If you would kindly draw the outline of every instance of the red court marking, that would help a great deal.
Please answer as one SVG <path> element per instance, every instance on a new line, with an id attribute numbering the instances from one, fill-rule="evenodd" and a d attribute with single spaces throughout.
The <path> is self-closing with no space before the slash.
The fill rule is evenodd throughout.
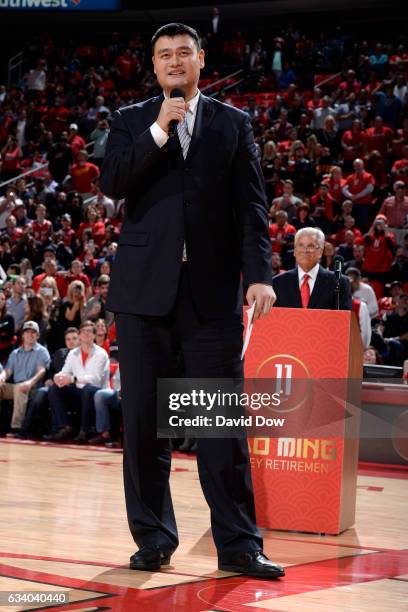
<path id="1" fill-rule="evenodd" d="M 17 567 L 0 564 L 0 574 L 11 577 L 69 588 L 88 590 L 111 596 L 105 601 L 100 598 L 87 600 L 87 606 L 105 604 L 107 608 L 115 612 L 131 611 L 148 612 L 161 609 L 176 610 L 180 612 L 199 612 L 205 609 L 221 610 L 225 612 L 248 612 L 248 607 L 244 604 L 255 604 L 264 600 L 276 599 L 279 608 L 279 598 L 286 596 L 395 577 L 408 572 L 408 551 L 390 551 L 383 553 L 368 555 L 361 555 L 304 564 L 287 568 L 286 578 L 278 581 L 266 581 L 240 576 L 223 579 L 210 579 L 173 586 L 148 589 L 138 589 L 70 578 L 66 578 L 48 573 L 21 569 Z M 83 608 L 83 601 L 79 603 L 47 609 L 59 612 Z"/>
<path id="2" fill-rule="evenodd" d="M 382 487 L 373 486 L 365 485 L 357 485 L 356 489 L 362 489 L 370 491 L 382 492 L 385 489 Z"/>

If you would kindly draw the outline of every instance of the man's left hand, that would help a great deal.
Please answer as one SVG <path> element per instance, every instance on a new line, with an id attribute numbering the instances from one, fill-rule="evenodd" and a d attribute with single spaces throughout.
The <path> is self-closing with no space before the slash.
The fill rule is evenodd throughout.
<path id="1" fill-rule="evenodd" d="M 273 286 L 257 283 L 249 286 L 246 294 L 246 298 L 249 306 L 252 306 L 253 302 L 256 301 L 256 303 L 253 321 L 259 319 L 264 316 L 268 315 L 276 299 L 276 295 L 272 287 Z"/>

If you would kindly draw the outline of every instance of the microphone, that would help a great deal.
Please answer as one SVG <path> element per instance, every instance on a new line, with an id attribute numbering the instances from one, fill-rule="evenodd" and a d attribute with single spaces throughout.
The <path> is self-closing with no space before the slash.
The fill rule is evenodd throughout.
<path id="1" fill-rule="evenodd" d="M 344 259 L 341 255 L 335 255 L 333 259 L 334 265 L 334 270 L 336 281 L 336 282 L 340 283 L 343 269 Z"/>
<path id="2" fill-rule="evenodd" d="M 180 123 L 176 120 L 171 120 L 169 123 L 168 134 L 169 138 L 175 136 L 177 129 L 178 123 Z M 171 90 L 170 94 L 170 98 L 182 97 L 184 100 L 186 96 L 185 90 L 179 88 L 175 88 Z"/>

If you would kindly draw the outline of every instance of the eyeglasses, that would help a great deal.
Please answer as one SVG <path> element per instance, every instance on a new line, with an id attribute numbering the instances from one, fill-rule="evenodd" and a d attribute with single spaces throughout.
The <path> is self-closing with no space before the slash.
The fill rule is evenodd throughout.
<path id="1" fill-rule="evenodd" d="M 295 245 L 295 247 L 298 251 L 306 253 L 313 253 L 321 249 L 322 248 L 318 245 L 310 245 L 306 246 L 300 245 Z"/>

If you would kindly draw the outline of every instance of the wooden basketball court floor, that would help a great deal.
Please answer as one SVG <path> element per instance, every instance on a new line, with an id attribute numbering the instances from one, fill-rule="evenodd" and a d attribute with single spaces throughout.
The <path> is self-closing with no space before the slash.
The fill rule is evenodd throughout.
<path id="1" fill-rule="evenodd" d="M 195 459 L 175 453 L 172 470 L 172 487 L 181 543 L 168 569 L 153 573 L 130 571 L 127 566 L 129 557 L 135 550 L 127 527 L 122 486 L 121 451 L 17 441 L 2 439 L 0 445 L 0 591 L 63 591 L 69 593 L 69 604 L 57 607 L 47 604 L 49 610 L 148 612 L 183 612 L 272 610 L 278 612 L 365 612 L 405 612 L 408 607 L 408 472 L 366 467 L 359 471 L 356 526 L 337 537 L 272 531 L 264 531 L 265 553 L 286 567 L 286 577 L 278 581 L 265 581 L 216 570 L 216 555 L 209 527 L 209 512 L 200 489 Z M 0 606 L 0 611 L 42 609 L 38 604 Z"/>

